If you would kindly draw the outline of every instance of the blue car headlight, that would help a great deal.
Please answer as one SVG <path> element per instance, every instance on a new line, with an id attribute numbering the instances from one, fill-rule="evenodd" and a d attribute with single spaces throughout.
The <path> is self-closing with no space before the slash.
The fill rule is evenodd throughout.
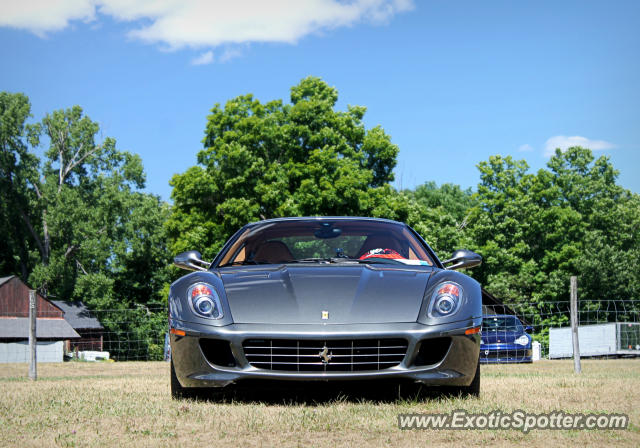
<path id="1" fill-rule="evenodd" d="M 519 337 L 514 341 L 514 342 L 519 345 L 525 346 L 529 344 L 529 340 L 528 336 L 524 335 L 523 335 Z"/>
<path id="2" fill-rule="evenodd" d="M 459 309 L 463 293 L 462 287 L 458 284 L 453 282 L 443 282 L 437 286 L 433 294 L 430 302 L 428 314 L 432 317 L 444 317 L 452 315 Z"/>
<path id="3" fill-rule="evenodd" d="M 211 319 L 221 319 L 223 315 L 220 299 L 214 287 L 205 283 L 196 283 L 189 288 L 187 292 L 190 306 L 193 312 L 198 316 Z"/>

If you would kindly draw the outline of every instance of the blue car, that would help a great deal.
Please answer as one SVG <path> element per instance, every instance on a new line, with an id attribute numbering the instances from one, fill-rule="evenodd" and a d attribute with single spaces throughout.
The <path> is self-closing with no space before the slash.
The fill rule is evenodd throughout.
<path id="1" fill-rule="evenodd" d="M 483 315 L 483 320 L 481 336 L 480 357 L 480 363 L 527 363 L 532 362 L 532 337 L 526 332 L 531 331 L 531 326 L 524 327 L 518 318 L 512 315 Z"/>

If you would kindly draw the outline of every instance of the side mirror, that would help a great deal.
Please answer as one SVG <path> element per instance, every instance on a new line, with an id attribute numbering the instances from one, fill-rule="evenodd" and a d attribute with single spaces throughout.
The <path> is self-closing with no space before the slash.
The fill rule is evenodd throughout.
<path id="1" fill-rule="evenodd" d="M 453 270 L 465 268 L 470 268 L 481 264 L 483 258 L 478 254 L 469 250 L 458 250 L 453 253 L 451 258 L 442 262 L 444 265 L 451 264 L 450 266 L 446 266 L 447 269 Z"/>
<path id="2" fill-rule="evenodd" d="M 526 327 L 525 325 L 525 329 L 524 327 L 526 333 L 531 333 L 533 331 L 533 327 L 528 325 Z"/>
<path id="3" fill-rule="evenodd" d="M 200 252 L 194 250 L 181 253 L 174 258 L 174 264 L 179 267 L 183 269 L 197 271 L 205 271 L 212 264 L 205 261 L 203 261 Z"/>

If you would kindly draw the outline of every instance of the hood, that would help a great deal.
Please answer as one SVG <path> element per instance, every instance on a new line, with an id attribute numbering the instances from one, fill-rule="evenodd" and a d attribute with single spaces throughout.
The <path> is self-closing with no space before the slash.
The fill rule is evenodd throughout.
<path id="1" fill-rule="evenodd" d="M 484 331 L 483 329 L 481 336 L 484 344 L 507 343 L 514 343 L 515 340 L 525 334 L 527 334 L 523 332 L 505 331 L 500 330 L 498 331 Z"/>
<path id="2" fill-rule="evenodd" d="M 331 324 L 401 322 L 416 322 L 432 269 L 399 268 L 362 265 L 349 266 L 321 265 L 317 266 L 286 266 L 275 270 L 257 269 L 232 269 L 221 274 L 234 323 Z"/>

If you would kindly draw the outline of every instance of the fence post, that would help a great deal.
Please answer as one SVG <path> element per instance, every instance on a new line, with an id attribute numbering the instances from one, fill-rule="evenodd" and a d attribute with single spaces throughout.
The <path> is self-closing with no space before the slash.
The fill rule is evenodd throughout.
<path id="1" fill-rule="evenodd" d="M 37 344 L 36 330 L 37 312 L 37 299 L 35 290 L 29 290 L 29 320 L 30 324 L 29 337 L 30 362 L 29 369 L 29 379 L 33 380 L 37 380 L 37 358 L 36 354 Z"/>
<path id="2" fill-rule="evenodd" d="M 577 276 L 571 276 L 570 281 L 570 315 L 572 334 L 574 365 L 574 373 L 581 373 L 581 366 L 579 345 L 578 330 L 579 322 L 578 313 L 577 282 Z"/>

